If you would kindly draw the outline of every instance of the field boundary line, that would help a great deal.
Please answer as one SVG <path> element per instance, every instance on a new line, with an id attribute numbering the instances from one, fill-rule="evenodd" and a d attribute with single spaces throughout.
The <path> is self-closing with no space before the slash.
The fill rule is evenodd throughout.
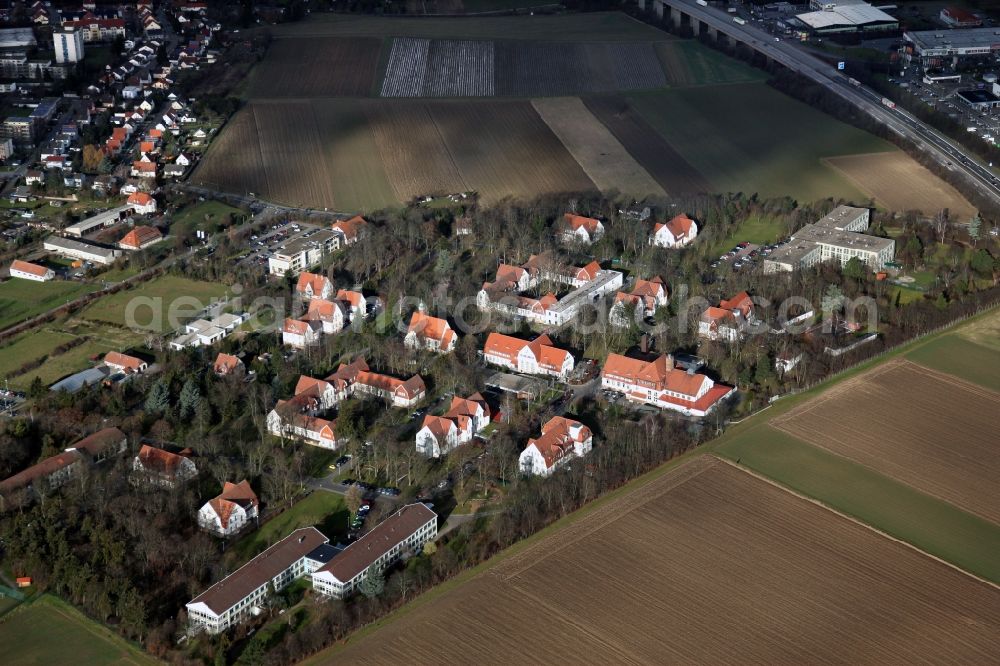
<path id="1" fill-rule="evenodd" d="M 706 455 L 717 459 L 747 474 L 801 499 L 811 503 L 883 537 L 902 545 L 928 558 L 997 590 L 1000 591 L 1000 585 L 966 570 L 924 550 L 906 541 L 894 536 L 817 499 L 804 494 L 750 468 L 712 453 L 707 453 Z"/>
<path id="2" fill-rule="evenodd" d="M 1000 404 L 1000 393 L 991 389 L 969 381 L 962 378 L 921 364 L 904 357 L 901 359 L 904 364 L 912 366 L 922 372 L 926 373 L 934 378 L 938 380 L 956 387 L 961 388 L 994 402 Z"/>
<path id="3" fill-rule="evenodd" d="M 677 487 L 686 483 L 714 467 L 710 457 L 697 456 L 674 470 L 665 477 L 661 477 L 653 482 L 628 494 L 628 507 L 623 511 L 619 505 L 623 501 L 620 497 L 589 513 L 584 519 L 545 539 L 539 541 L 497 565 L 489 573 L 503 581 L 509 581 L 532 567 L 536 563 L 560 552 L 607 525 L 609 521 L 605 519 L 609 514 L 620 515 L 633 512 Z M 548 548 L 540 554 L 535 552 L 544 546 Z M 529 564 L 521 565 L 526 559 L 530 560 Z"/>

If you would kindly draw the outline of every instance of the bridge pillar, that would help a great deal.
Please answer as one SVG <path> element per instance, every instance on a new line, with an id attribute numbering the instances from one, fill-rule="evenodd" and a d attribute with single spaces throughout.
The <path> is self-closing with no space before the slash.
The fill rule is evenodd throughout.
<path id="1" fill-rule="evenodd" d="M 674 7 L 670 7 L 670 17 L 672 25 L 679 28 L 682 24 L 682 14 L 680 10 Z"/>
<path id="2" fill-rule="evenodd" d="M 646 5 L 645 0 L 638 0 L 638 5 L 640 9 L 641 10 L 645 11 L 646 7 Z"/>
<path id="3" fill-rule="evenodd" d="M 717 29 L 708 25 L 707 30 L 708 36 L 714 41 L 719 42 L 719 33 Z"/>

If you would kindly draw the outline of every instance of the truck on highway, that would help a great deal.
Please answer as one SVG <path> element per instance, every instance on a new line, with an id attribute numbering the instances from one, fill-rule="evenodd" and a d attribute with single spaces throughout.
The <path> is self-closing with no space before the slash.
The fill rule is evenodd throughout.
<path id="1" fill-rule="evenodd" d="M 896 107 L 896 103 L 891 100 L 885 97 L 881 98 L 881 103 L 885 106 L 891 109 L 895 109 Z"/>
<path id="2" fill-rule="evenodd" d="M 737 12 L 737 8 L 735 7 L 728 7 L 727 9 L 727 13 L 734 14 Z"/>
<path id="3" fill-rule="evenodd" d="M 696 0 L 696 4 L 703 6 L 708 6 L 708 4 L 707 0 Z"/>
<path id="4" fill-rule="evenodd" d="M 848 82 L 853 86 L 856 87 L 860 87 L 861 85 L 860 81 L 854 78 L 848 78 Z"/>
<path id="5" fill-rule="evenodd" d="M 744 19 L 740 17 L 733 17 L 733 21 L 738 24 L 741 25 L 745 25 L 746 23 L 745 19 Z"/>

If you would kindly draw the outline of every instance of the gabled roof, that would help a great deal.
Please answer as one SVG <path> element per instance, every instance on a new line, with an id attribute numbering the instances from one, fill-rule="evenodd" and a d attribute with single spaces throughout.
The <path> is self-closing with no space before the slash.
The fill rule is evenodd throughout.
<path id="1" fill-rule="evenodd" d="M 81 454 L 75 450 L 70 450 L 45 459 L 10 477 L 0 482 L 0 494 L 6 494 L 30 486 L 37 480 L 48 477 L 62 469 L 82 460 Z"/>
<path id="2" fill-rule="evenodd" d="M 364 358 L 360 356 L 349 363 L 342 363 L 335 372 L 326 378 L 326 381 L 333 382 L 339 385 L 350 384 L 354 382 L 360 372 L 370 370 Z"/>
<path id="3" fill-rule="evenodd" d="M 154 199 L 148 194 L 144 192 L 135 192 L 128 196 L 127 202 L 128 204 L 140 206 L 148 206 Z"/>
<path id="4" fill-rule="evenodd" d="M 105 354 L 103 360 L 106 364 L 118 366 L 128 370 L 136 372 L 146 365 L 145 361 L 136 357 L 120 353 L 116 351 L 110 351 Z"/>
<path id="5" fill-rule="evenodd" d="M 10 270 L 14 270 L 35 275 L 39 277 L 46 277 L 49 271 L 49 269 L 33 263 L 16 259 L 11 262 Z"/>
<path id="6" fill-rule="evenodd" d="M 243 362 L 237 357 L 233 355 L 220 352 L 217 357 L 213 365 L 214 372 L 223 374 L 231 372 L 237 368 L 243 367 Z"/>
<path id="7" fill-rule="evenodd" d="M 602 224 L 599 220 L 570 213 L 564 213 L 564 222 L 573 230 L 575 231 L 581 228 L 585 229 L 587 233 L 592 235 Z"/>
<path id="8" fill-rule="evenodd" d="M 666 288 L 661 277 L 657 276 L 649 280 L 638 279 L 635 284 L 631 292 L 634 295 L 645 297 L 657 297 L 661 294 L 666 292 Z"/>
<path id="9" fill-rule="evenodd" d="M 587 281 L 593 280 L 601 270 L 600 264 L 596 261 L 594 261 L 580 268 L 576 269 L 575 273 L 575 277 L 580 280 Z"/>
<path id="10" fill-rule="evenodd" d="M 491 411 L 488 404 L 481 394 L 477 392 L 467 398 L 463 398 L 456 396 L 453 397 L 448 411 L 445 415 L 446 417 L 465 416 L 473 416 L 478 412 L 477 408 L 482 409 L 485 416 L 489 418 Z"/>
<path id="11" fill-rule="evenodd" d="M 681 213 L 665 223 L 657 223 L 654 228 L 655 233 L 665 227 L 667 230 L 675 239 L 684 236 L 689 233 L 694 222 L 686 214 Z"/>
<path id="12" fill-rule="evenodd" d="M 325 289 L 332 290 L 332 284 L 329 279 L 324 275 L 316 274 L 307 272 L 299 273 L 298 281 L 296 287 L 296 291 L 300 293 L 305 293 L 308 288 L 311 288 L 313 294 L 322 295 Z"/>
<path id="13" fill-rule="evenodd" d="M 583 441 L 592 436 L 590 429 L 579 422 L 561 417 L 554 417 L 542 426 L 542 434 L 537 438 L 529 439 L 528 446 L 534 445 L 542 457 L 547 468 L 551 468 L 554 464 L 573 449 L 574 443 Z"/>
<path id="14" fill-rule="evenodd" d="M 310 322 L 298 319 L 286 318 L 283 324 L 283 332 L 286 333 L 305 336 L 312 327 Z"/>
<path id="15" fill-rule="evenodd" d="M 162 234 L 156 227 L 144 226 L 137 226 L 122 237 L 119 243 L 124 246 L 139 248 L 149 243 L 155 242 L 162 239 Z"/>
<path id="16" fill-rule="evenodd" d="M 419 337 L 435 341 L 441 349 L 447 349 L 456 336 L 446 319 L 433 317 L 416 310 L 412 315 L 407 334 L 413 333 Z"/>
<path id="17" fill-rule="evenodd" d="M 171 478 L 176 476 L 178 468 L 181 466 L 186 457 L 181 455 L 172 453 L 165 450 L 147 445 L 142 445 L 137 458 L 145 470 Z"/>
<path id="18" fill-rule="evenodd" d="M 306 313 L 301 319 L 308 321 L 334 321 L 336 312 L 341 310 L 341 306 L 339 302 L 324 300 L 326 299 L 311 299 Z"/>
<path id="19" fill-rule="evenodd" d="M 721 300 L 719 307 L 730 311 L 739 310 L 744 317 L 748 317 L 753 308 L 753 303 L 751 298 L 746 291 L 742 291 L 729 299 Z"/>
<path id="20" fill-rule="evenodd" d="M 108 446 L 116 445 L 126 439 L 126 435 L 121 430 L 116 427 L 109 427 L 98 431 L 80 440 L 74 444 L 72 448 L 84 451 L 91 457 L 96 457 L 102 453 Z"/>
<path id="21" fill-rule="evenodd" d="M 421 426 L 428 428 L 434 436 L 436 440 L 440 443 L 444 442 L 451 431 L 456 428 L 456 423 L 449 418 L 431 415 L 426 415 Z"/>
<path id="22" fill-rule="evenodd" d="M 363 233 L 367 223 L 359 214 L 349 219 L 336 222 L 330 227 L 334 230 L 340 232 L 345 236 L 346 242 L 351 243 L 357 240 L 360 234 Z"/>
<path id="23" fill-rule="evenodd" d="M 341 289 L 337 291 L 336 298 L 338 300 L 342 300 L 347 302 L 354 308 L 359 308 L 364 307 L 365 302 L 365 298 L 363 294 L 356 291 Z"/>

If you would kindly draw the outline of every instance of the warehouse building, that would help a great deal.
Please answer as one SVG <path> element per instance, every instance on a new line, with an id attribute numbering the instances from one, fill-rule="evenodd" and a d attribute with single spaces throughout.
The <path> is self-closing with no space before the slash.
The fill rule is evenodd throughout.
<path id="1" fill-rule="evenodd" d="M 123 253 L 119 250 L 88 242 L 55 236 L 49 236 L 43 243 L 43 249 L 58 255 L 102 265 L 112 264 L 116 258 Z"/>
<path id="2" fill-rule="evenodd" d="M 899 23 L 897 19 L 882 10 L 863 2 L 854 4 L 829 4 L 819 10 L 796 15 L 792 22 L 797 22 L 812 34 L 823 34 L 887 31 L 898 29 Z"/>
<path id="3" fill-rule="evenodd" d="M 130 206 L 120 206 L 95 215 L 69 226 L 64 229 L 65 234 L 79 238 L 85 235 L 114 225 L 129 219 L 132 207 Z"/>
<path id="4" fill-rule="evenodd" d="M 903 50 L 904 58 L 909 62 L 915 62 L 925 68 L 954 68 L 960 64 L 969 64 L 987 61 L 1000 50 L 1000 29 L 991 27 L 950 30 L 906 31 L 903 35 L 905 43 Z"/>

